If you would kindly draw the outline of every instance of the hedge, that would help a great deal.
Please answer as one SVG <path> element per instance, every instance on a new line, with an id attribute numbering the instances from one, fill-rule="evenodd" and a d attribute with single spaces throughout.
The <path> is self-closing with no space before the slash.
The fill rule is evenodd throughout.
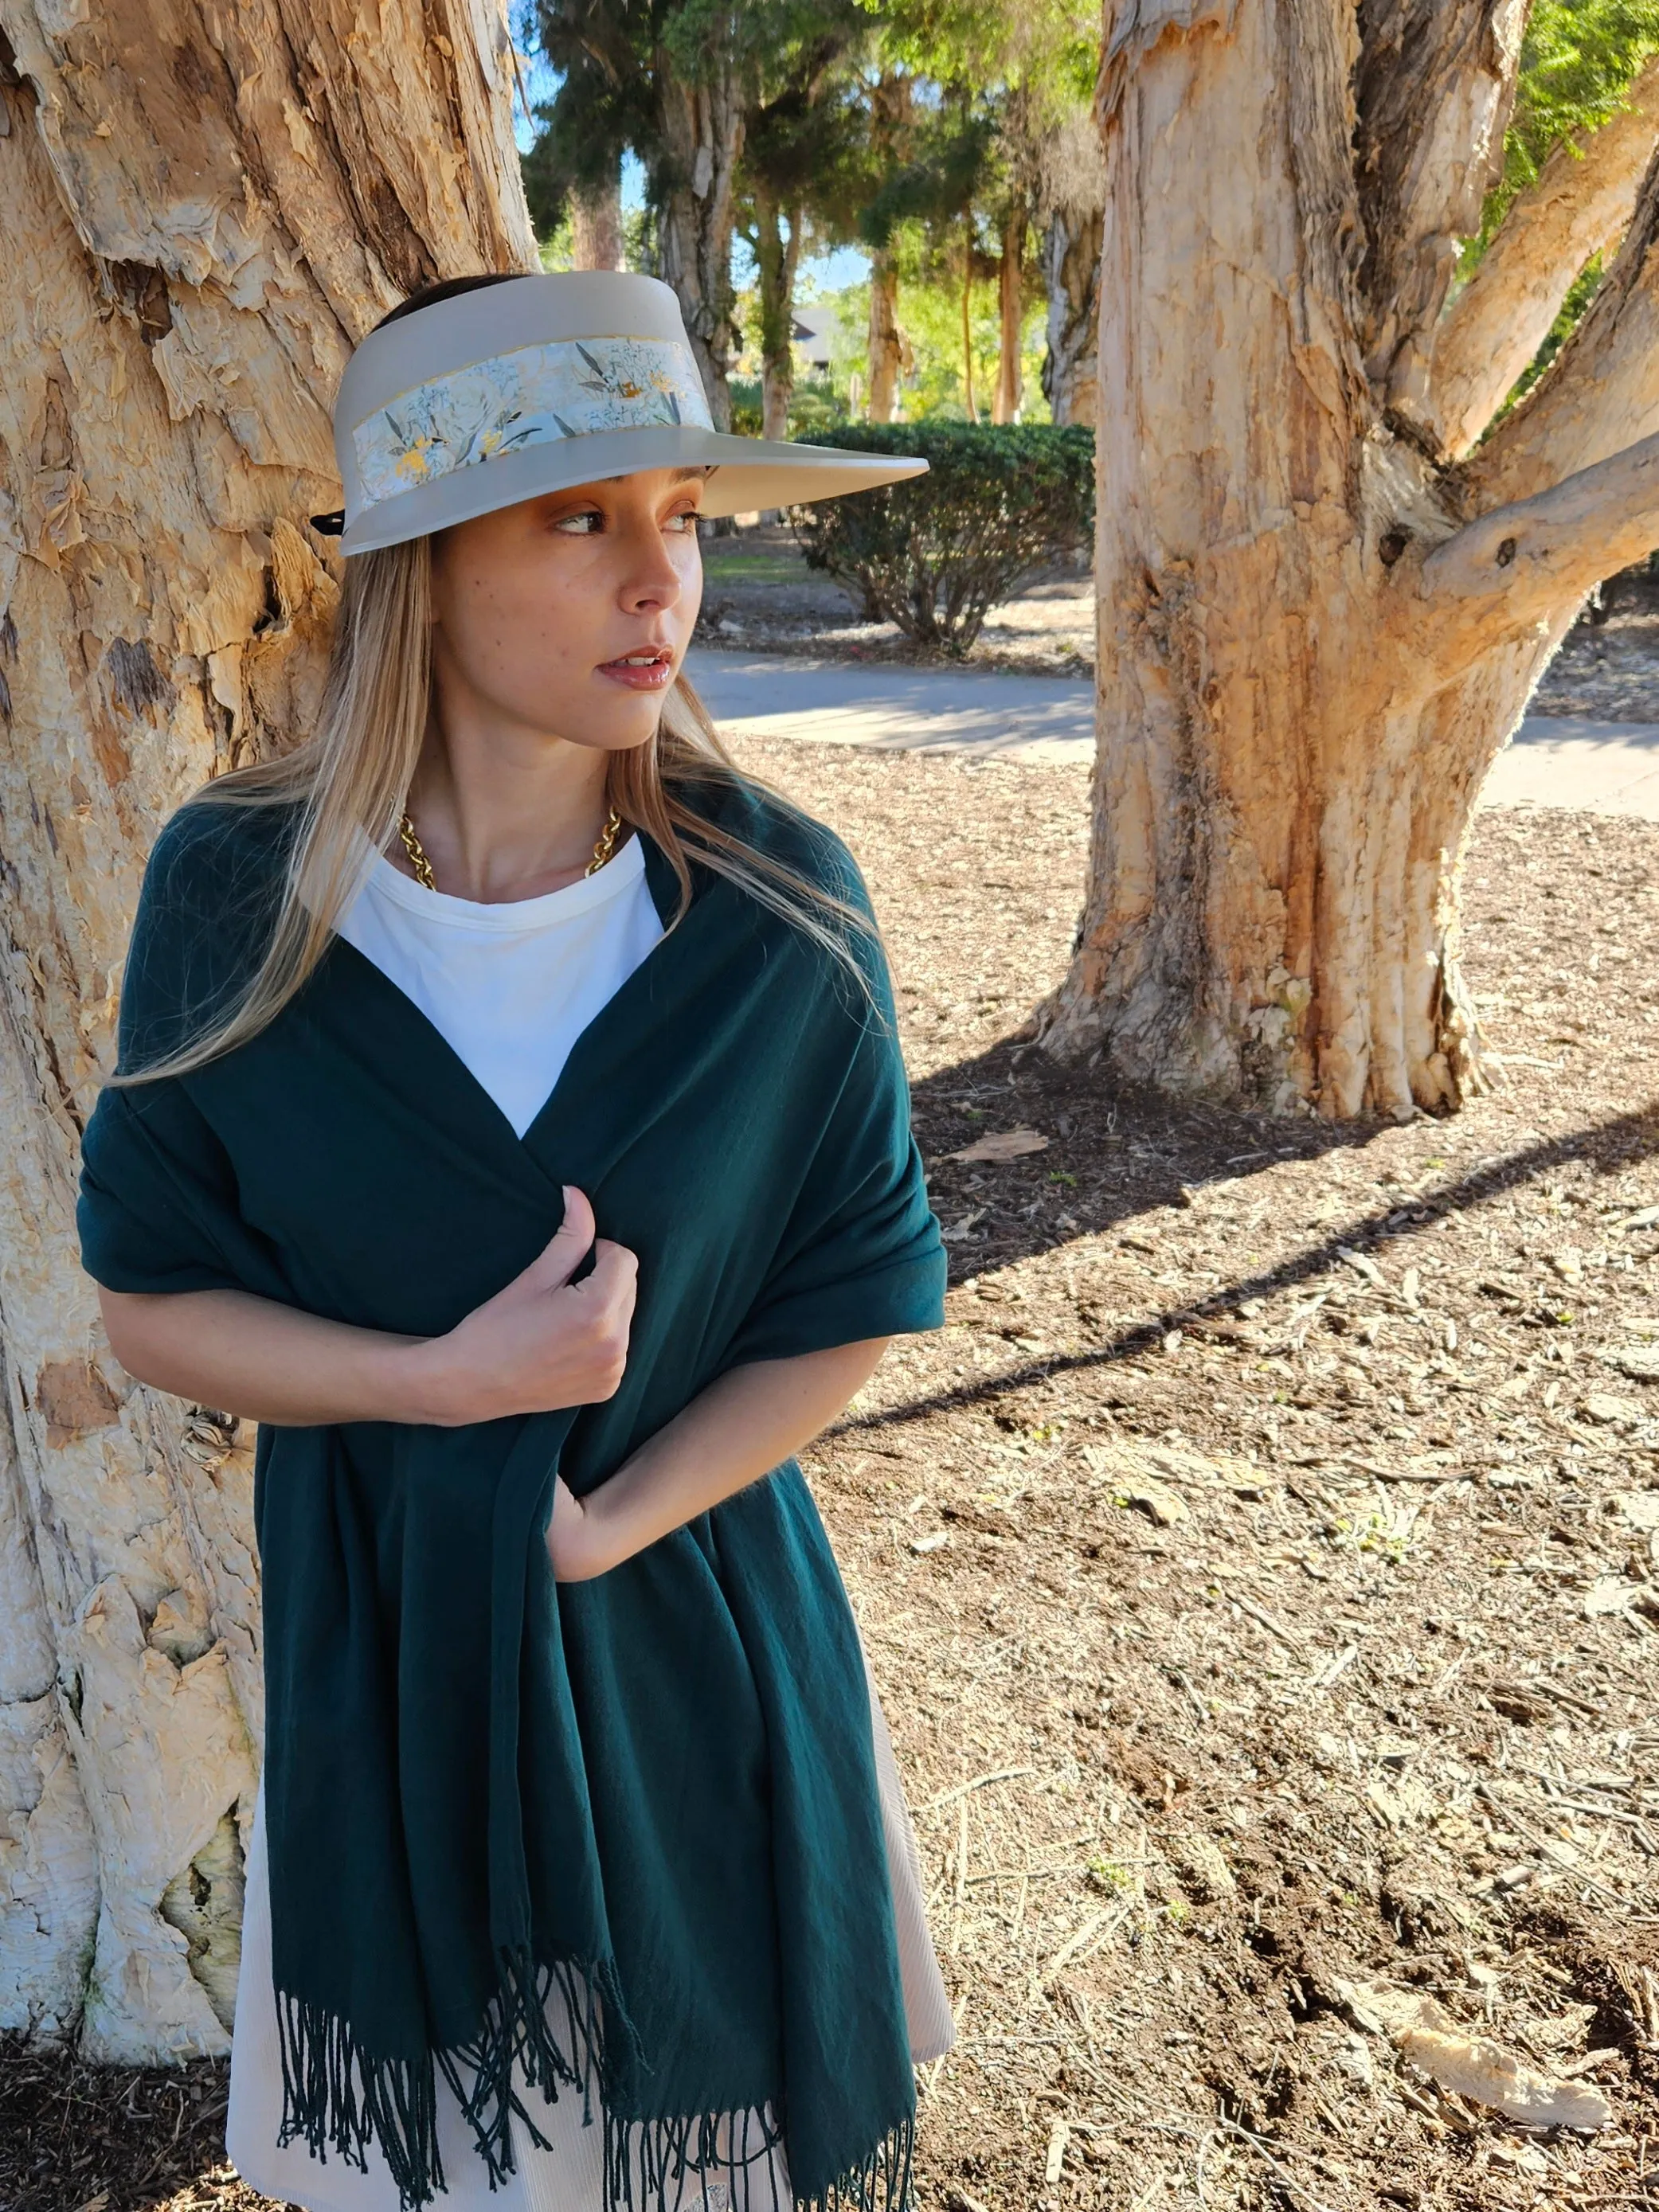
<path id="1" fill-rule="evenodd" d="M 890 620 L 918 643 L 957 657 L 972 647 L 990 606 L 1008 597 L 1024 579 L 1091 540 L 1094 511 L 1094 439 L 1088 427 L 934 423 L 826 426 L 815 442 L 845 449 L 921 455 L 930 463 L 927 474 L 884 488 L 791 510 L 796 536 L 809 566 L 825 571 L 857 594 L 868 620 Z"/>

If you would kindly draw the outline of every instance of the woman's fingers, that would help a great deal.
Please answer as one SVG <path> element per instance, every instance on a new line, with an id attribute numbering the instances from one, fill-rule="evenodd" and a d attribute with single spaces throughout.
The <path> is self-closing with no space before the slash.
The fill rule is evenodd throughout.
<path id="1" fill-rule="evenodd" d="M 564 1186 L 565 1211 L 562 1224 L 544 1249 L 516 1280 L 526 1290 L 545 1291 L 563 1288 L 594 1240 L 595 1220 L 591 1202 L 577 1186 Z"/>

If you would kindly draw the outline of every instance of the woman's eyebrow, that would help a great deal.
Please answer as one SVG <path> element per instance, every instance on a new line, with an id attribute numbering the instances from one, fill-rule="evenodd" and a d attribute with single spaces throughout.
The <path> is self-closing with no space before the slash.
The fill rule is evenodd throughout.
<path id="1" fill-rule="evenodd" d="M 702 480 L 709 472 L 708 466 L 689 466 L 676 470 L 673 473 L 672 481 L 676 483 L 691 479 Z"/>

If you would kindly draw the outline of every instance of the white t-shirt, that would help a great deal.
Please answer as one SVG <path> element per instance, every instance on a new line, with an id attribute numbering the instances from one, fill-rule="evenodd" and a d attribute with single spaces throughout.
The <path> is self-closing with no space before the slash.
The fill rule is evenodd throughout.
<path id="1" fill-rule="evenodd" d="M 383 854 L 374 854 L 355 897 L 337 926 L 339 933 L 379 967 L 431 1021 L 521 1137 L 551 1093 L 575 1040 L 665 934 L 647 882 L 641 840 L 634 835 L 599 872 L 534 898 L 500 903 L 477 902 L 428 889 L 398 871 Z"/>

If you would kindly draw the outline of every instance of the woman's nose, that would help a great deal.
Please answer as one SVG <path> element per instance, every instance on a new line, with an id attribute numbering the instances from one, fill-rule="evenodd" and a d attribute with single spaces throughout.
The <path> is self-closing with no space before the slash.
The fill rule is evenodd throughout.
<path id="1" fill-rule="evenodd" d="M 661 532 L 653 525 L 648 530 L 629 533 L 627 539 L 628 558 L 622 588 L 623 603 L 629 607 L 672 606 L 682 594 L 682 579 Z"/>

